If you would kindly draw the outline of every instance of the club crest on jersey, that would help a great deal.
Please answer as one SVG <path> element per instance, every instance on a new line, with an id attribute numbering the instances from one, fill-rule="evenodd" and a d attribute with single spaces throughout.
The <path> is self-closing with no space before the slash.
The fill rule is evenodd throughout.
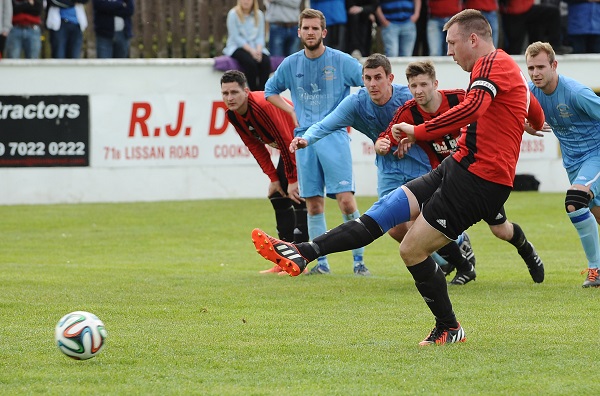
<path id="1" fill-rule="evenodd" d="M 559 116 L 562 118 L 570 118 L 573 114 L 570 110 L 567 104 L 560 104 L 556 106 L 556 107 L 559 113 Z"/>
<path id="2" fill-rule="evenodd" d="M 332 66 L 325 66 L 322 71 L 323 79 L 327 81 L 333 80 L 336 78 L 335 75 L 335 68 Z"/>

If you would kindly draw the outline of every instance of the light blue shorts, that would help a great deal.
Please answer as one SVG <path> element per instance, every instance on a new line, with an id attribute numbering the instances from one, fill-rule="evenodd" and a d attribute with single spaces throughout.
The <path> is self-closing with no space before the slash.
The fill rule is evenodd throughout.
<path id="1" fill-rule="evenodd" d="M 414 179 L 414 177 L 408 176 L 406 174 L 398 173 L 385 173 L 378 171 L 378 184 L 377 188 L 378 194 L 378 198 L 381 198 L 395 190 L 397 188 Z"/>
<path id="2" fill-rule="evenodd" d="M 352 168 L 352 157 L 350 147 L 350 136 L 344 132 L 336 132 L 303 149 L 296 151 L 296 158 L 300 195 L 304 198 L 326 195 L 333 199 L 337 193 L 356 191 Z"/>
<path id="3" fill-rule="evenodd" d="M 599 181 L 600 177 L 600 156 L 593 156 L 582 162 L 577 167 L 573 167 L 567 171 L 569 180 L 572 185 L 577 184 L 588 186 L 595 197 L 590 203 L 590 207 L 600 206 L 600 185 Z"/>

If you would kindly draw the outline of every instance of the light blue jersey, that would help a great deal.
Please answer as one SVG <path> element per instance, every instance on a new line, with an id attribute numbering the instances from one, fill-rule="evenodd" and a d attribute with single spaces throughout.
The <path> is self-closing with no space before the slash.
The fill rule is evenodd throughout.
<path id="1" fill-rule="evenodd" d="M 529 83 L 530 89 L 542 106 L 547 123 L 551 126 L 560 144 L 565 169 L 569 171 L 574 167 L 578 167 L 581 163 L 591 157 L 600 156 L 600 98 L 589 88 L 573 79 L 559 75 L 557 88 L 550 96 L 544 93 L 531 82 Z"/>
<path id="2" fill-rule="evenodd" d="M 378 105 L 372 101 L 366 88 L 362 88 L 357 92 L 345 98 L 327 117 L 313 125 L 303 134 L 303 138 L 307 140 L 309 144 L 313 144 L 335 131 L 350 126 L 364 134 L 375 142 L 381 132 L 385 131 L 391 121 L 397 109 L 413 97 L 407 86 L 392 84 L 393 93 L 389 101 L 383 105 Z M 409 151 L 402 160 L 393 155 L 394 147 L 386 156 L 376 155 L 375 163 L 378 169 L 378 196 L 382 196 L 403 184 L 430 171 L 431 167 L 430 162 L 426 154 L 419 146 L 415 145 Z"/>
<path id="3" fill-rule="evenodd" d="M 341 101 L 350 94 L 350 87 L 362 86 L 362 67 L 360 63 L 349 55 L 340 51 L 327 47 L 324 52 L 319 58 L 311 59 L 305 56 L 304 50 L 295 53 L 284 59 L 271 78 L 267 81 L 265 89 L 265 97 L 281 93 L 289 89 L 296 114 L 300 127 L 296 129 L 295 136 L 300 136 L 313 124 L 320 121 L 338 106 Z M 347 133 L 342 127 L 339 132 Z"/>

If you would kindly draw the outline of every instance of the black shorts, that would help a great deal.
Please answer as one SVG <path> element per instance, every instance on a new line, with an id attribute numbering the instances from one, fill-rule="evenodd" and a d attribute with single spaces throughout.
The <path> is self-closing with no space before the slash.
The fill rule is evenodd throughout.
<path id="1" fill-rule="evenodd" d="M 498 214 L 504 214 L 503 206 L 511 191 L 510 187 L 485 180 L 466 170 L 453 157 L 447 157 L 437 168 L 405 185 L 415 196 L 419 203 L 423 217 L 430 225 L 452 240 L 456 239 L 462 232 L 482 219 L 491 225 L 503 223 L 506 218 L 499 223 Z"/>

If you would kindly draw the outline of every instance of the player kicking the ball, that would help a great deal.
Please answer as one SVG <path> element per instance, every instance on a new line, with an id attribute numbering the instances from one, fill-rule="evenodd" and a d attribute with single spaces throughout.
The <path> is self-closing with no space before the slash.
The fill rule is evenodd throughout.
<path id="1" fill-rule="evenodd" d="M 471 72 L 469 89 L 464 101 L 437 117 L 418 126 L 403 123 L 393 126 L 394 134 L 402 133 L 407 136 L 401 143 L 411 144 L 418 140 L 435 140 L 468 125 L 458 141 L 458 150 L 431 172 L 408 183 L 380 200 L 355 222 L 364 231 L 356 234 L 346 223 L 329 232 L 332 243 L 340 239 L 346 239 L 355 244 L 369 244 L 394 225 L 414 219 L 414 223 L 400 245 L 400 255 L 414 279 L 417 289 L 435 318 L 435 327 L 419 345 L 445 344 L 465 341 L 465 332 L 457 320 L 448 293 L 444 273 L 430 256 L 435 251 L 444 246 L 466 229 L 479 221 L 494 218 L 510 195 L 523 132 L 523 124 L 526 118 L 535 131 L 543 128 L 544 118 L 542 110 L 536 99 L 530 95 L 526 82 L 516 62 L 503 51 L 494 49 L 490 25 L 480 11 L 464 10 L 450 19 L 443 28 L 447 31 L 448 53 L 466 71 Z M 258 251 L 279 265 L 292 275 L 299 275 L 311 258 L 310 250 L 320 249 L 317 239 L 297 246 L 277 241 L 258 230 L 253 230 L 254 243 Z M 395 210 L 381 210 L 391 204 Z"/>

